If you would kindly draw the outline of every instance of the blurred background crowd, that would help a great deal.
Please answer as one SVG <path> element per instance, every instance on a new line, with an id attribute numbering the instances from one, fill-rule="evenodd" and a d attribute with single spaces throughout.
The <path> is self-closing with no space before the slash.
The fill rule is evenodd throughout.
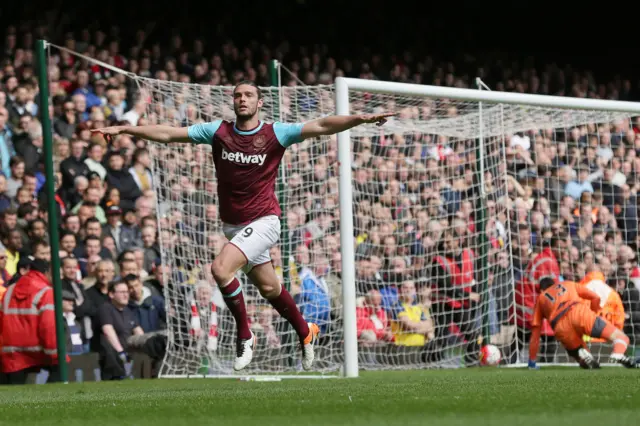
<path id="1" fill-rule="evenodd" d="M 624 309 L 623 326 L 631 338 L 640 335 L 640 283 L 637 199 L 640 182 L 640 123 L 632 119 L 507 134 L 504 150 L 493 140 L 487 158 L 507 158 L 500 167 L 496 161 L 486 176 L 489 293 L 471 283 L 464 294 L 448 294 L 451 282 L 437 283 L 448 258 L 465 267 L 467 250 L 477 250 L 478 182 L 474 179 L 475 141 L 446 139 L 422 132 L 356 138 L 354 145 L 354 179 L 358 304 L 358 334 L 363 348 L 385 344 L 418 348 L 422 362 L 440 359 L 440 349 L 456 339 L 469 343 L 480 334 L 479 301 L 486 302 L 491 337 L 508 347 L 513 340 L 514 298 L 526 282 L 531 264 L 546 246 L 554 252 L 562 279 L 579 281 L 592 272 L 602 272 L 604 282 L 619 296 Z M 146 110 L 154 93 L 139 91 L 133 79 L 63 51 L 52 50 L 49 58 L 50 109 L 56 163 L 55 200 L 60 231 L 60 252 L 70 353 L 99 352 L 104 378 L 122 377 L 132 334 L 155 338 L 167 325 L 167 315 L 184 315 L 185 336 L 202 334 L 199 316 L 209 322 L 225 308 L 207 282 L 207 264 L 183 252 L 185 246 L 202 245 L 209 263 L 225 242 L 217 221 L 215 182 L 211 179 L 189 180 L 208 159 L 202 147 L 183 147 L 178 151 L 156 149 L 147 142 L 122 135 L 110 143 L 88 130 L 108 125 L 157 123 L 168 114 Z M 330 84 L 339 76 L 470 88 L 479 76 L 494 90 L 621 100 L 639 99 L 636 85 L 629 79 L 502 53 L 439 55 L 418 54 L 419 50 L 362 48 L 358 55 L 345 56 L 345 46 L 336 43 L 300 45 L 266 32 L 263 39 L 229 38 L 230 23 L 217 25 L 215 42 L 188 32 L 158 40 L 158 23 L 139 24 L 134 28 L 59 25 L 54 27 L 31 22 L 4 26 L 0 69 L 0 293 L 26 273 L 40 243 L 48 239 L 41 124 L 33 40 L 44 37 L 81 54 L 138 75 L 166 81 L 230 86 L 247 78 L 265 87 L 271 83 L 268 61 L 277 58 L 292 72 L 282 72 L 283 86 Z M 340 252 L 336 139 L 323 140 L 320 152 L 305 144 L 284 158 L 290 172 L 287 219 L 292 245 L 292 288 L 306 317 L 321 324 L 325 332 L 339 329 L 341 301 Z M 260 331 L 267 348 L 278 348 L 283 343 L 274 325 L 274 313 L 256 301 L 257 293 L 248 292 L 253 329 Z M 414 106 L 416 118 L 426 119 L 463 114 L 453 102 Z M 165 286 L 193 291 L 193 305 L 165 311 Z M 190 124 L 206 118 L 176 98 L 171 124 Z M 282 275 L 282 252 L 276 247 L 271 252 L 276 270 Z M 165 192 L 160 204 L 153 189 L 154 179 L 160 179 Z M 114 313 L 125 308 L 134 318 L 123 325 Z M 163 353 L 146 341 L 145 352 L 158 360 Z M 174 261 L 162 263 L 160 241 Z M 460 300 L 461 306 L 442 309 L 437 307 L 450 300 Z M 150 172 L 154 158 L 163 171 L 159 177 Z M 115 341 L 105 329 L 105 324 L 117 331 Z M 217 339 L 217 331 L 209 330 L 208 340 Z M 368 113 L 366 103 L 354 107 Z M 70 23 L 74 14 L 61 16 Z"/>

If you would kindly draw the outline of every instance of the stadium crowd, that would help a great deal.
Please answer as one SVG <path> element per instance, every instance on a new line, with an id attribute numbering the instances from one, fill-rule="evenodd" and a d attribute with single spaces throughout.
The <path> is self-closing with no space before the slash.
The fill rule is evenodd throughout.
<path id="1" fill-rule="evenodd" d="M 477 337 L 481 334 L 480 307 L 482 300 L 492 340 L 510 349 L 516 333 L 521 343 L 526 336 L 536 260 L 557 258 L 559 279 L 580 281 L 599 272 L 608 289 L 619 296 L 623 311 L 620 324 L 631 338 L 640 335 L 640 281 L 637 194 L 640 187 L 640 122 L 621 121 L 558 129 L 538 130 L 507 136 L 507 149 L 490 148 L 488 159 L 506 157 L 507 179 L 499 180 L 500 167 L 496 161 L 486 176 L 489 292 L 473 281 L 479 238 L 474 141 L 454 141 L 424 133 L 357 138 L 354 144 L 354 181 L 358 334 L 362 348 L 384 345 L 418 348 L 421 361 L 439 361 L 443 348 L 456 339 L 468 345 L 467 358 L 477 356 Z M 56 168 L 55 203 L 60 232 L 64 309 L 71 356 L 98 352 L 103 379 L 126 377 L 125 367 L 134 347 L 158 361 L 163 357 L 167 316 L 184 315 L 185 336 L 202 335 L 201 317 L 207 321 L 225 310 L 208 284 L 207 268 L 191 262 L 195 254 L 184 252 L 184 247 L 201 245 L 209 263 L 225 242 L 217 220 L 213 180 L 188 181 L 193 169 L 208 161 L 202 149 L 185 147 L 178 151 L 156 149 L 143 140 L 121 136 L 110 142 L 88 130 L 119 123 L 136 125 L 155 122 L 159 114 L 147 114 L 148 100 L 126 76 L 57 49 L 49 56 L 50 104 Z M 283 73 L 286 85 L 331 83 L 338 75 L 468 88 L 476 75 L 493 82 L 494 90 L 628 100 L 633 95 L 630 81 L 597 82 L 591 73 L 549 66 L 541 69 L 515 65 L 509 68 L 479 66 L 470 73 L 459 74 L 455 64 L 401 54 L 392 61 L 375 55 L 365 61 L 336 60 L 327 49 L 290 51 L 288 46 L 237 45 L 227 41 L 214 51 L 201 40 L 183 40 L 176 35 L 169 46 L 146 45 L 144 29 L 128 44 L 101 31 L 83 30 L 65 35 L 62 46 L 137 75 L 165 80 L 227 86 L 247 78 L 269 86 L 268 58 L 275 57 L 284 62 L 292 74 Z M 43 161 L 43 142 L 33 46 L 34 32 L 7 27 L 0 62 L 0 291 L 5 294 L 1 324 L 10 324 L 9 289 L 21 277 L 33 283 L 47 281 L 48 220 Z M 287 220 L 292 245 L 292 289 L 305 316 L 321 325 L 327 335 L 339 328 L 341 300 L 341 268 L 337 187 L 337 144 L 335 138 L 325 141 L 326 155 L 319 157 L 306 146 L 285 159 L 290 170 Z M 257 302 L 257 294 L 249 294 L 252 328 L 260 330 L 266 346 L 277 349 L 283 342 L 274 325 L 274 313 Z M 4 374 L 46 365 L 45 361 L 30 365 L 14 362 L 22 349 L 4 346 L 1 356 Z M 151 169 L 154 156 L 162 170 L 162 184 L 171 205 L 158 204 Z M 168 287 L 183 298 L 184 307 L 164 310 Z M 272 249 L 273 264 L 282 275 L 282 252 Z M 186 108 L 180 112 L 184 124 L 200 120 Z M 214 351 L 219 332 L 209 329 L 207 346 Z M 452 286 L 451 267 L 463 278 Z M 454 104 L 436 107 L 457 115 Z M 168 254 L 171 262 L 162 261 L 160 242 Z M 432 118 L 425 107 L 417 113 L 424 119 Z M 188 191 L 199 195 L 194 209 Z M 13 332 L 0 328 L 1 338 Z M 54 358 L 51 346 L 42 352 Z"/>

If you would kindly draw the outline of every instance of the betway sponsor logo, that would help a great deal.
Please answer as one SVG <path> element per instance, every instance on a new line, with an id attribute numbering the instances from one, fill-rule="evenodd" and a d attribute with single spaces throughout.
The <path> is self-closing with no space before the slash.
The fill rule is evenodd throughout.
<path id="1" fill-rule="evenodd" d="M 222 159 L 237 163 L 244 164 L 258 164 L 262 166 L 266 160 L 267 154 L 253 155 L 242 153 L 227 152 L 224 148 L 222 151 Z"/>

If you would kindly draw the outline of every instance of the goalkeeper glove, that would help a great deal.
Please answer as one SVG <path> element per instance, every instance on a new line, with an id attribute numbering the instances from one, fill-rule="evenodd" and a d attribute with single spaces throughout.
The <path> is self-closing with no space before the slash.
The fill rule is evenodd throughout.
<path id="1" fill-rule="evenodd" d="M 118 354 L 119 359 L 121 360 L 123 364 L 126 364 L 129 360 L 129 358 L 126 352 L 124 351 L 120 352 Z"/>
<path id="2" fill-rule="evenodd" d="M 536 365 L 536 361 L 530 360 L 529 360 L 528 364 L 528 368 L 531 370 L 539 370 L 540 368 L 540 367 Z"/>

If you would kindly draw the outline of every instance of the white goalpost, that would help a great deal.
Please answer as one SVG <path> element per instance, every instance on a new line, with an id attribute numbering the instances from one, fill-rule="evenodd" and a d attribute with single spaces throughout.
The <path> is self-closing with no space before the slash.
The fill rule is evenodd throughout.
<path id="1" fill-rule="evenodd" d="M 251 381 L 287 378 L 358 377 L 360 370 L 450 368 L 478 365 L 478 346 L 488 342 L 500 347 L 506 366 L 526 365 L 528 331 L 525 286 L 527 265 L 541 252 L 541 241 L 554 236 L 565 243 L 557 252 L 563 280 L 580 281 L 590 270 L 604 269 L 604 287 L 599 289 L 608 301 L 618 293 L 626 313 L 621 325 L 634 343 L 640 317 L 629 310 L 632 292 L 640 289 L 630 274 L 637 263 L 638 239 L 637 210 L 633 213 L 634 191 L 640 188 L 640 137 L 636 137 L 634 117 L 640 116 L 640 103 L 509 93 L 356 79 L 339 77 L 334 85 L 263 87 L 262 121 L 304 122 L 324 116 L 382 112 L 397 112 L 384 126 L 364 125 L 336 135 L 308 140 L 289 148 L 282 159 L 281 182 L 275 189 L 284 211 L 281 240 L 271 253 L 276 272 L 293 296 L 306 319 L 320 324 L 323 336 L 317 348 L 315 374 L 302 373 L 296 335 L 260 295 L 243 274 L 239 273 L 253 332 L 259 337 L 253 363 L 238 376 L 231 367 L 235 351 L 235 325 L 210 275 L 210 264 L 226 242 L 217 213 L 217 184 L 209 146 L 147 142 L 153 159 L 154 197 L 158 221 L 158 240 L 167 274 L 164 293 L 168 316 L 168 346 L 160 377 L 240 377 Z M 80 55 L 133 81 L 142 124 L 188 125 L 219 119 L 233 120 L 232 86 L 212 86 L 140 77 Z M 544 337 L 540 357 L 544 363 L 563 364 L 569 360 L 551 335 Z M 453 252 L 460 253 L 460 271 L 431 267 Z M 605 362 L 609 347 L 589 340 L 591 350 Z"/>

